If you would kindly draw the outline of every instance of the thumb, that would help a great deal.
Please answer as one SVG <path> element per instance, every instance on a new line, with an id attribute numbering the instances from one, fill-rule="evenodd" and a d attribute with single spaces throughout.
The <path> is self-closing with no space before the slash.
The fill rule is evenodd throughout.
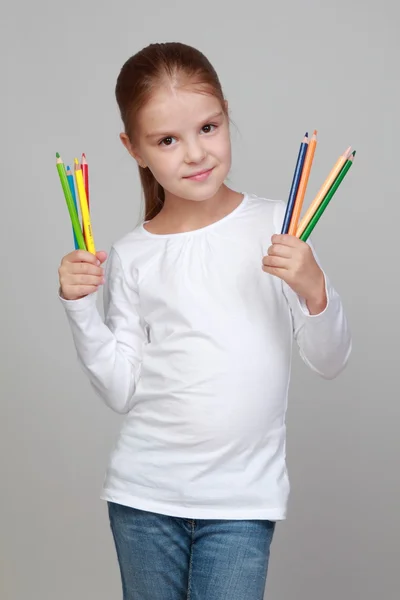
<path id="1" fill-rule="evenodd" d="M 96 252 L 96 257 L 100 262 L 101 263 L 105 262 L 105 261 L 107 258 L 107 253 L 104 251 L 100 251 Z"/>

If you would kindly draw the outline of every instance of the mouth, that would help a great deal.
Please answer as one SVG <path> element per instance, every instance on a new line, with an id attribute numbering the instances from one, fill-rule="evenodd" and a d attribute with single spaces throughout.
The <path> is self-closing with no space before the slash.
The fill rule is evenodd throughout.
<path id="1" fill-rule="evenodd" d="M 213 168 L 210 169 L 202 170 L 195 173 L 189 176 L 184 177 L 184 179 L 186 179 L 198 181 L 202 181 L 206 179 L 211 173 L 213 169 Z"/>

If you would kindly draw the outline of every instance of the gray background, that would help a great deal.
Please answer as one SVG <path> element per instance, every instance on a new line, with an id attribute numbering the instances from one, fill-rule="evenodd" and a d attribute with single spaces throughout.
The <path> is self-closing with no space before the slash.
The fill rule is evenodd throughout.
<path id="1" fill-rule="evenodd" d="M 108 600 L 121 598 L 119 574 L 104 502 L 98 499 L 106 464 L 123 418 L 109 411 L 91 390 L 77 364 L 67 322 L 57 298 L 57 269 L 62 256 L 72 250 L 72 233 L 55 166 L 56 150 L 69 163 L 84 150 L 90 163 L 92 213 L 96 246 L 105 250 L 138 222 L 141 197 L 135 164 L 119 142 L 120 123 L 114 96 L 115 79 L 125 59 L 152 41 L 182 41 L 199 47 L 215 65 L 230 103 L 234 159 L 230 183 L 237 189 L 286 200 L 301 138 L 306 130 L 319 129 L 319 143 L 306 199 L 309 203 L 340 153 L 351 143 L 357 150 L 356 163 L 315 232 L 314 242 L 323 265 L 344 300 L 354 336 L 354 351 L 348 369 L 332 383 L 318 379 L 295 355 L 288 418 L 288 464 L 292 487 L 288 520 L 278 526 L 273 544 L 267 592 L 268 600 L 398 599 L 399 558 L 399 396 L 396 371 L 399 356 L 398 283 L 399 245 L 398 148 L 400 107 L 398 0 L 279 1 L 213 2 L 168 1 L 164 2 L 27 1 L 4 3 L 1 22 L 1 181 L 1 369 L 0 438 L 1 474 L 0 597 L 5 600 Z"/>

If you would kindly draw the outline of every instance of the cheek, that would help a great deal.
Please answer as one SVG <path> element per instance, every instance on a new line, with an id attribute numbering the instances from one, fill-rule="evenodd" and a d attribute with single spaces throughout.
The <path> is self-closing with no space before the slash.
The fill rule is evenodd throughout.
<path id="1" fill-rule="evenodd" d="M 221 162 L 228 163 L 231 161 L 231 142 L 230 138 L 229 131 L 225 131 L 218 141 L 218 144 L 216 148 L 216 152 Z"/>
<path id="2" fill-rule="evenodd" d="M 177 157 L 176 153 L 172 152 L 160 152 L 158 151 L 154 153 L 149 153 L 147 163 L 150 169 L 158 181 L 164 180 L 169 178 L 176 168 Z"/>

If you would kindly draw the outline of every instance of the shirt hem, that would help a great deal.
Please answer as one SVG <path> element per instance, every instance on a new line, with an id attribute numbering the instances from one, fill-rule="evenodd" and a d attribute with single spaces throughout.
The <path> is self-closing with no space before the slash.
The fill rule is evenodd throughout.
<path id="1" fill-rule="evenodd" d="M 173 517 L 191 519 L 207 519 L 230 520 L 263 520 L 278 521 L 286 519 L 286 509 L 282 507 L 278 508 L 252 509 L 207 508 L 198 506 L 188 507 L 171 505 L 130 495 L 121 494 L 105 490 L 100 494 L 100 499 L 105 501 L 123 505 L 128 507 Z"/>

